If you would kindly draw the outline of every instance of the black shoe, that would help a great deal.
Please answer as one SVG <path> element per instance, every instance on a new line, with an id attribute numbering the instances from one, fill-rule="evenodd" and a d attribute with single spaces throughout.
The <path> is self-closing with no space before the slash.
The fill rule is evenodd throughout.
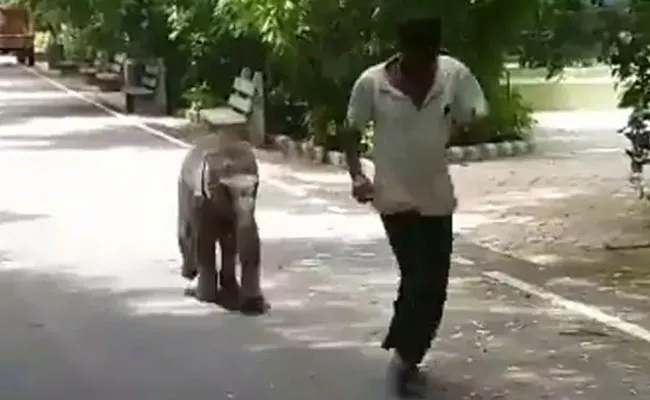
<path id="1" fill-rule="evenodd" d="M 405 363 L 396 355 L 390 362 L 388 370 L 388 378 L 391 391 L 400 398 L 425 398 L 427 391 L 427 383 L 425 377 L 416 365 L 410 365 Z"/>

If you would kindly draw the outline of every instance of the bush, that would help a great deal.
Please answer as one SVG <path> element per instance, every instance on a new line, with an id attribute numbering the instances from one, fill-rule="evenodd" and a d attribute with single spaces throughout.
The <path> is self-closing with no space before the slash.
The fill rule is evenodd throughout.
<path id="1" fill-rule="evenodd" d="M 523 99 L 517 90 L 509 90 L 503 87 L 492 99 L 490 105 L 490 114 L 488 118 L 488 126 L 490 130 L 489 142 L 497 142 L 513 140 L 524 140 L 528 139 L 532 131 L 535 121 L 532 115 L 533 111 L 531 107 L 525 103 Z"/>
<path id="2" fill-rule="evenodd" d="M 339 131 L 344 119 L 350 87 L 364 68 L 385 58 L 392 53 L 394 25 L 402 10 L 415 6 L 424 12 L 435 11 L 444 19 L 445 45 L 451 53 L 466 62 L 477 74 L 497 112 L 491 121 L 499 138 L 519 133 L 526 124 L 525 111 L 513 98 L 505 107 L 497 89 L 506 50 L 510 48 L 529 17 L 535 15 L 538 1 L 498 0 L 477 2 L 473 0 L 349 0 L 345 1 L 309 0 L 290 2 L 275 0 L 239 0 L 235 1 L 205 0 L 41 0 L 35 3 L 38 25 L 64 41 L 67 53 L 78 58 L 84 57 L 88 49 L 110 53 L 120 50 L 137 57 L 163 58 L 167 67 L 169 103 L 172 107 L 208 107 L 227 97 L 234 76 L 245 66 L 264 72 L 268 109 L 269 131 L 284 133 L 335 149 L 340 147 Z"/>

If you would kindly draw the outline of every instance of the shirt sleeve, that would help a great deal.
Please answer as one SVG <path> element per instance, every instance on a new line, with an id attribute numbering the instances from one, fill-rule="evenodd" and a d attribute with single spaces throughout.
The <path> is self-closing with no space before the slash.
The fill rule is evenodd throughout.
<path id="1" fill-rule="evenodd" d="M 481 87 L 477 79 L 465 65 L 462 65 L 457 72 L 455 83 L 454 103 L 452 108 L 454 112 L 454 118 L 461 123 L 469 123 L 473 118 L 486 116 L 488 113 L 488 105 Z"/>
<path id="2" fill-rule="evenodd" d="M 373 117 L 374 91 L 374 83 L 370 76 L 364 73 L 356 80 L 352 88 L 349 100 L 347 112 L 347 122 L 349 126 L 360 130 L 364 130 Z"/>

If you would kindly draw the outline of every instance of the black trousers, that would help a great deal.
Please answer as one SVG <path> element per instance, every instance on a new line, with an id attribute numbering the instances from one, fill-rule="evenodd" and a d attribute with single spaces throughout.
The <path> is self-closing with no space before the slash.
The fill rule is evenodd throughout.
<path id="1" fill-rule="evenodd" d="M 451 259 L 453 235 L 452 228 L 452 216 L 423 216 L 416 212 L 403 212 L 392 214 L 382 214 L 381 218 L 391 247 L 399 265 L 400 279 L 397 297 L 394 303 L 394 312 L 387 335 L 382 345 L 384 349 L 395 349 L 404 361 L 415 364 L 420 363 L 431 345 L 441 321 L 446 300 Z"/>

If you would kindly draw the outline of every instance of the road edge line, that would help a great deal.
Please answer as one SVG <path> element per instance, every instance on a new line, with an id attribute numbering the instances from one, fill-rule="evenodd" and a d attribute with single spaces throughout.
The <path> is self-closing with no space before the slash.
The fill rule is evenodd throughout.
<path id="1" fill-rule="evenodd" d="M 96 107 L 115 118 L 128 121 L 136 127 L 151 134 L 183 148 L 189 148 L 192 146 L 182 140 L 169 135 L 162 131 L 148 126 L 137 117 L 131 116 L 114 110 L 96 101 L 73 89 L 71 89 L 65 85 L 43 74 L 35 68 L 30 68 L 20 65 L 23 69 L 36 76 L 53 86 L 63 91 L 71 96 L 75 97 L 91 105 Z"/>
<path id="2" fill-rule="evenodd" d="M 532 284 L 500 271 L 493 270 L 482 272 L 482 275 L 493 281 L 513 288 L 546 301 L 554 305 L 587 317 L 601 324 L 619 331 L 648 343 L 650 343 L 650 332 L 641 326 L 624 320 L 620 318 L 606 313 L 597 307 L 569 299 L 546 290 L 539 286 Z"/>
<path id="3" fill-rule="evenodd" d="M 154 128 L 149 127 L 136 116 L 131 116 L 112 109 L 92 99 L 80 92 L 70 88 L 63 84 L 43 74 L 35 68 L 31 68 L 19 65 L 25 70 L 41 79 L 60 90 L 93 106 L 103 111 L 113 117 L 119 120 L 127 121 L 133 126 L 162 139 L 182 148 L 187 149 L 193 147 L 184 140 L 180 139 Z M 280 180 L 268 176 L 264 178 L 269 184 L 295 197 L 303 198 L 307 196 L 307 192 L 298 188 L 294 188 Z"/>
<path id="4" fill-rule="evenodd" d="M 29 68 L 24 66 L 20 66 L 25 70 L 45 81 L 51 85 L 63 91 L 68 94 L 81 100 L 91 105 L 120 120 L 124 120 L 128 121 L 134 126 L 151 134 L 183 148 L 188 148 L 192 146 L 180 139 L 174 137 L 154 128 L 148 126 L 137 117 L 128 115 L 114 110 L 96 101 L 77 91 L 72 89 L 61 83 L 47 76 L 40 72 L 35 68 Z"/>

